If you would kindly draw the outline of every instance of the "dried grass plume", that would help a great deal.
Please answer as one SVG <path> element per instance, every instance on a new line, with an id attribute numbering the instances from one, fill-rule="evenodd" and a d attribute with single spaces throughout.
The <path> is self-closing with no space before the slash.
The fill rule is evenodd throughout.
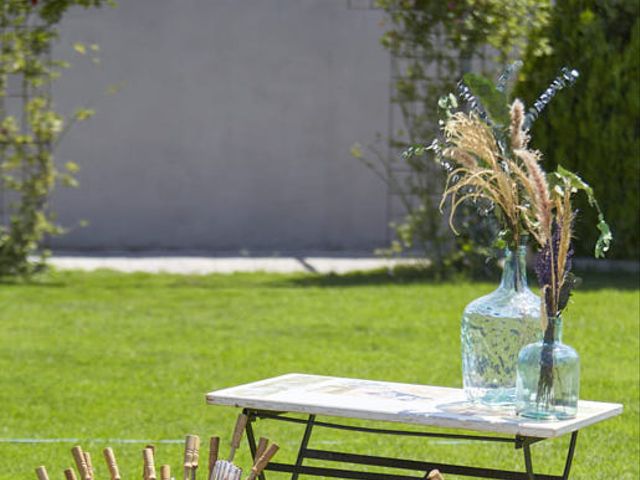
<path id="1" fill-rule="evenodd" d="M 527 147 L 530 137 L 524 129 L 525 113 L 525 107 L 521 100 L 515 99 L 510 110 L 510 115 L 511 119 L 510 124 L 510 132 L 511 146 L 513 150 L 523 149 Z"/>

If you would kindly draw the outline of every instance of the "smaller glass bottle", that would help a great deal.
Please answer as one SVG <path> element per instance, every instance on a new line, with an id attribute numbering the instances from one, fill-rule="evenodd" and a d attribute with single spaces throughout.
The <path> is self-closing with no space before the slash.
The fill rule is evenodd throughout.
<path id="1" fill-rule="evenodd" d="M 518 414 L 524 417 L 540 420 L 562 420 L 574 418 L 577 413 L 579 394 L 580 363 L 578 354 L 573 348 L 562 343 L 562 320 L 559 316 L 550 319 L 542 341 L 527 345 L 520 351 L 518 359 L 516 390 L 516 410 Z"/>

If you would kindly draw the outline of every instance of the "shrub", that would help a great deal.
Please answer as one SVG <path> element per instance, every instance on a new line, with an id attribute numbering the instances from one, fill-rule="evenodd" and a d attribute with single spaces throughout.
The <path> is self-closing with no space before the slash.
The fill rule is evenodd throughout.
<path id="1" fill-rule="evenodd" d="M 613 1 L 601 0 L 567 0 L 557 3 L 545 35 L 550 38 L 553 51 L 551 55 L 541 57 L 528 50 L 523 73 L 524 77 L 516 93 L 528 103 L 546 86 L 546 81 L 566 63 L 580 70 L 581 76 L 573 88 L 554 98 L 545 114 L 538 119 L 533 128 L 533 145 L 545 153 L 547 170 L 553 170 L 558 163 L 579 173 L 592 186 L 609 221 L 615 238 L 611 253 L 611 257 L 636 259 L 640 257 L 639 215 L 640 155 L 640 33 L 639 3 L 635 0 Z M 583 203 L 576 230 L 576 249 L 578 255 L 590 255 L 597 234 L 591 226 L 596 223 L 595 212 Z"/>
<path id="2" fill-rule="evenodd" d="M 53 109 L 50 88 L 51 81 L 59 76 L 66 63 L 51 59 L 51 44 L 57 36 L 59 23 L 67 9 L 75 5 L 86 7 L 97 7 L 109 0 L 1 0 L 0 5 L 0 212 L 2 216 L 0 226 L 0 276 L 11 275 L 27 276 L 41 268 L 46 258 L 46 250 L 41 249 L 44 236 L 58 234 L 63 231 L 55 222 L 55 217 L 48 204 L 48 197 L 57 183 L 73 186 L 77 183 L 74 176 L 78 166 L 70 161 L 60 168 L 54 161 L 53 150 L 71 124 L 91 116 L 92 110 L 80 109 L 68 120 Z M 87 50 L 83 44 L 75 44 L 80 54 Z M 40 261 L 31 261 L 30 257 L 39 253 Z"/>
<path id="3" fill-rule="evenodd" d="M 446 2 L 419 0 L 377 0 L 375 4 L 385 12 L 383 24 L 385 31 L 379 41 L 392 55 L 392 91 L 390 108 L 396 120 L 386 137 L 378 136 L 378 141 L 365 149 L 356 144 L 351 152 L 386 183 L 389 192 L 398 200 L 403 210 L 402 216 L 390 225 L 395 235 L 388 249 L 380 251 L 392 255 L 417 250 L 430 262 L 432 271 L 439 275 L 459 271 L 482 273 L 488 268 L 485 260 L 495 233 L 484 222 L 466 214 L 466 207 L 461 209 L 459 222 L 466 225 L 464 236 L 454 236 L 442 220 L 439 207 L 446 175 L 430 156 L 401 157 L 400 153 L 412 145 L 431 141 L 438 133 L 438 98 L 450 91 L 464 72 L 480 68 L 499 71 L 511 56 L 525 48 L 531 32 L 539 30 L 548 22 L 551 0 L 520 0 L 516 2 L 467 0 Z M 550 49 L 543 35 L 537 35 L 535 48 L 536 54 L 544 54 Z"/>

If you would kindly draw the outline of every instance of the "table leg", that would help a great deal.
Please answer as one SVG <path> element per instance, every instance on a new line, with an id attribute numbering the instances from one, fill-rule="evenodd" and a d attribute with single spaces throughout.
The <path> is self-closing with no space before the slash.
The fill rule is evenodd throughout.
<path id="1" fill-rule="evenodd" d="M 253 431 L 252 423 L 256 418 L 255 412 L 244 408 L 243 413 L 248 416 L 248 418 L 245 429 L 248 444 L 250 449 L 251 457 L 255 464 L 256 456 L 256 449 L 257 449 L 254 432 Z M 266 480 L 265 476 L 264 471 L 258 475 L 259 480 Z"/>
<path id="2" fill-rule="evenodd" d="M 570 443 L 564 470 L 563 475 L 563 480 L 568 480 L 576 445 L 578 433 L 578 431 L 572 432 Z"/>
<path id="3" fill-rule="evenodd" d="M 296 467 L 300 467 L 302 465 L 307 447 L 310 439 L 314 424 L 316 416 L 311 414 L 308 419 L 307 424 L 299 450 L 296 462 Z M 291 480 L 297 480 L 300 473 L 294 472 L 292 475 Z"/>
<path id="4" fill-rule="evenodd" d="M 533 472 L 532 462 L 531 455 L 530 447 L 530 443 L 525 440 L 523 447 L 524 456 L 525 462 L 526 472 L 529 480 L 535 480 L 535 476 Z"/>
<path id="5" fill-rule="evenodd" d="M 533 471 L 532 461 L 530 447 L 531 444 L 536 442 L 539 439 L 525 438 L 519 446 L 523 448 L 525 461 L 526 473 L 529 480 L 535 480 L 536 477 Z M 564 469 L 562 476 L 555 478 L 560 478 L 563 480 L 569 480 L 569 476 L 576 445 L 578 433 L 578 430 L 572 433 L 570 441 Z"/>

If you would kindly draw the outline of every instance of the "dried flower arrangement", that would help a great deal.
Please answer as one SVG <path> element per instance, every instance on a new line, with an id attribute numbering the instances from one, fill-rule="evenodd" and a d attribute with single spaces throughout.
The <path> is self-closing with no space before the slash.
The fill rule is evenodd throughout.
<path id="1" fill-rule="evenodd" d="M 468 107 L 462 111 L 454 94 L 441 98 L 439 104 L 445 116 L 441 121 L 442 139 L 434 141 L 429 147 L 412 147 L 405 155 L 421 154 L 425 150 L 435 151 L 437 160 L 449 171 L 441 208 L 450 200 L 449 222 L 453 230 L 456 210 L 465 201 L 472 201 L 483 215 L 493 212 L 501 227 L 496 246 L 516 248 L 524 238 L 532 237 L 539 249 L 535 268 L 542 295 L 542 327 L 545 339 L 554 339 L 554 324 L 550 319 L 559 317 L 566 307 L 576 279 L 571 272 L 573 250 L 571 244 L 573 223 L 577 212 L 572 207 L 572 197 L 579 192 L 585 193 L 591 206 L 597 209 L 599 221 L 597 225 L 600 235 L 595 247 L 595 257 L 602 257 L 609 248 L 612 235 L 591 189 L 578 175 L 559 166 L 555 172 L 546 173 L 541 165 L 542 153 L 529 147 L 529 129 L 540 113 L 558 91 L 572 84 L 578 77 L 578 71 L 563 68 L 560 74 L 534 103 L 527 113 L 521 100 L 516 99 L 509 105 L 505 91 L 509 79 L 522 64 L 518 61 L 505 70 L 496 84 L 479 75 L 466 74 L 458 86 L 458 95 Z M 544 400 L 552 391 L 553 376 L 550 368 L 541 370 L 537 397 Z"/>

